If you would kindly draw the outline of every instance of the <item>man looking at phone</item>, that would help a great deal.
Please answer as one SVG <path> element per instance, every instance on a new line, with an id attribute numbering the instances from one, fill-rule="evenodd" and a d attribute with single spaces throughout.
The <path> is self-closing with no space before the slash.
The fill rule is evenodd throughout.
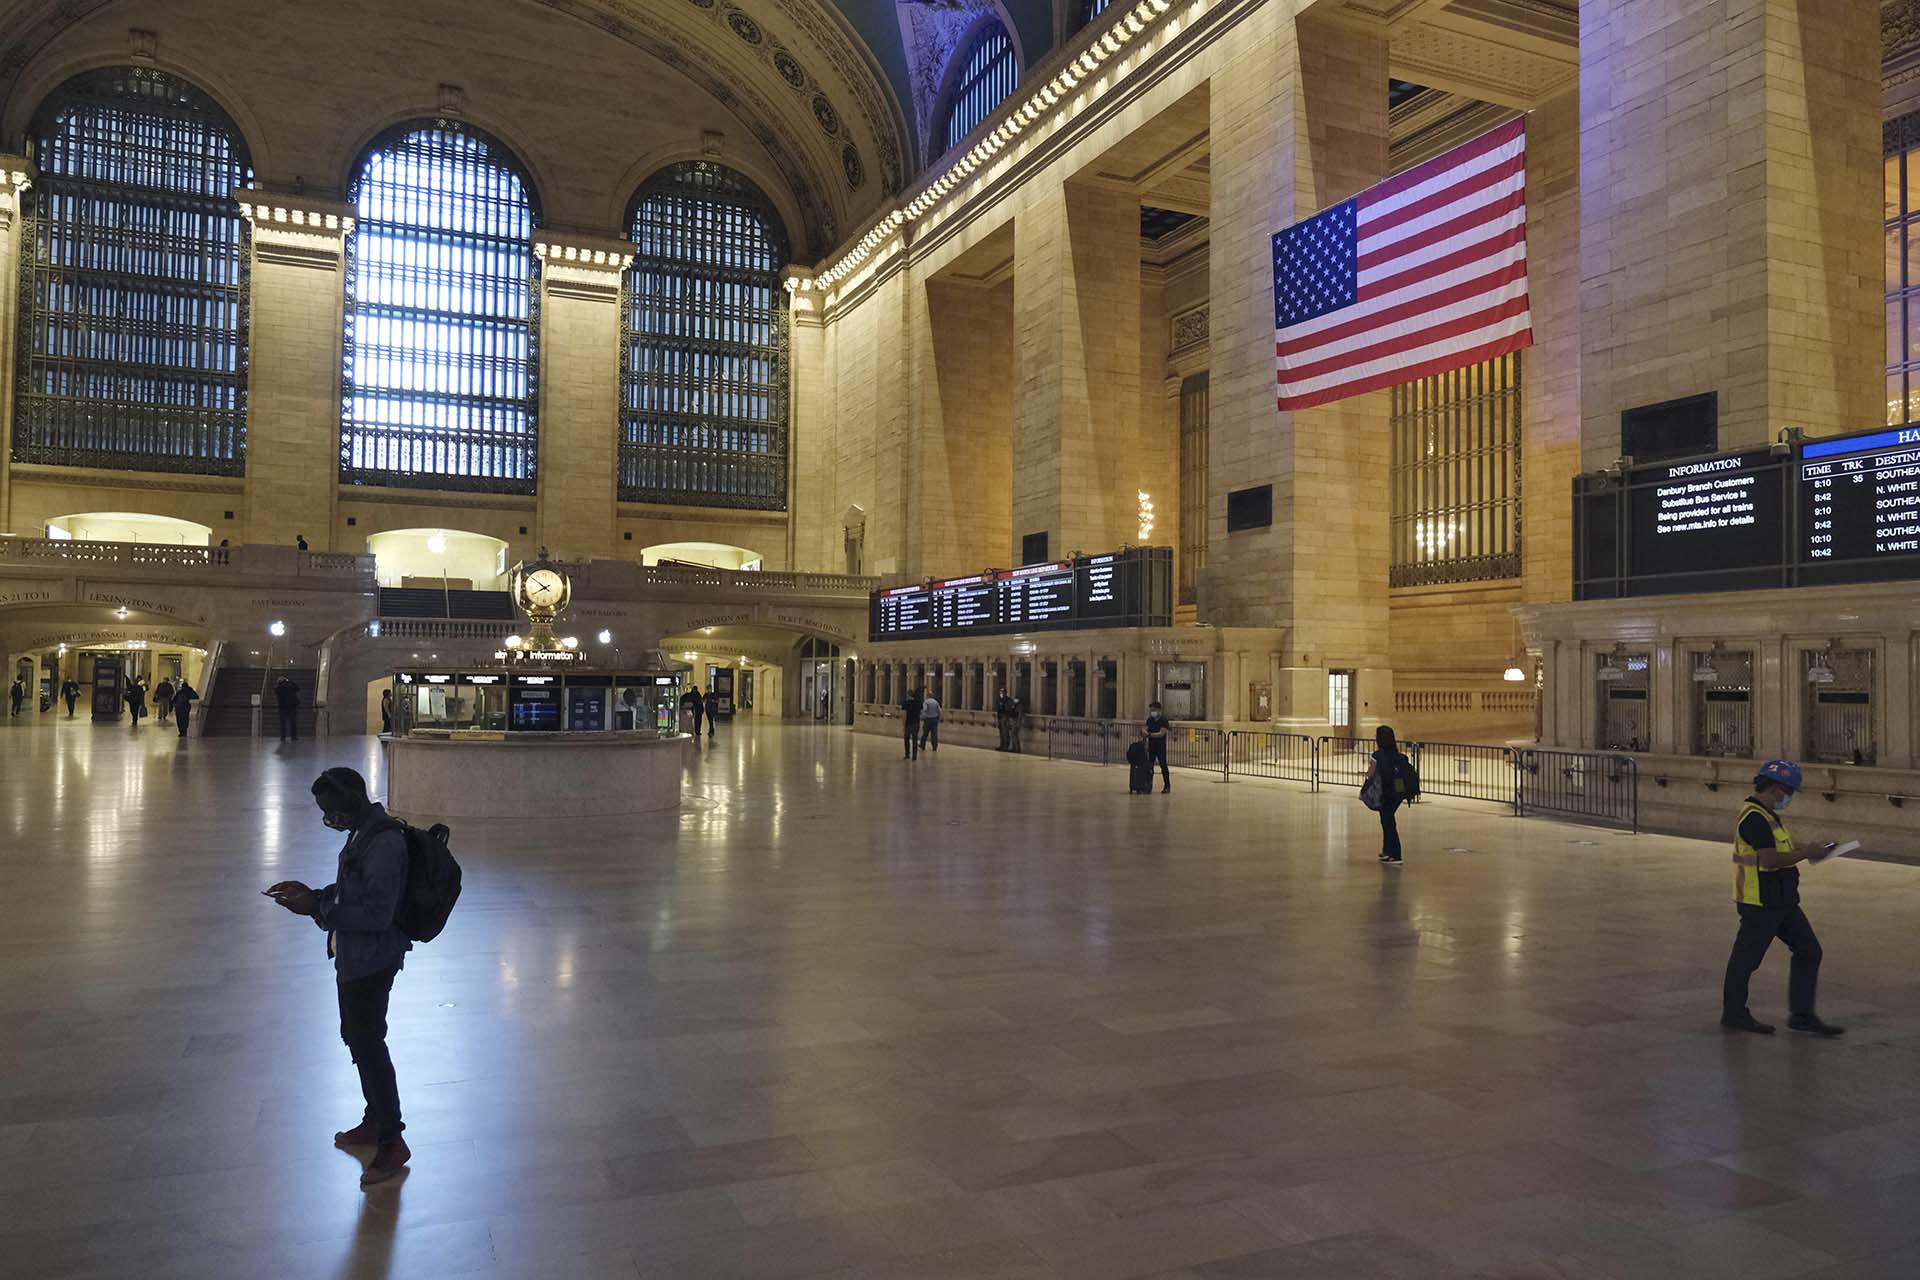
<path id="1" fill-rule="evenodd" d="M 1749 982 L 1776 936 L 1786 943 L 1792 953 L 1789 986 L 1789 1030 L 1828 1038 L 1843 1034 L 1843 1028 L 1823 1022 L 1814 1011 L 1821 945 L 1799 903 L 1797 862 L 1818 858 L 1833 848 L 1799 851 L 1778 815 L 1790 806 L 1802 783 L 1802 770 L 1790 760 L 1768 760 L 1756 776 L 1753 793 L 1742 807 L 1736 830 L 1733 859 L 1734 898 L 1740 922 L 1724 978 L 1722 1027 L 1770 1035 L 1775 1028 L 1754 1018 L 1747 1006 Z"/>
<path id="2" fill-rule="evenodd" d="M 411 943 L 395 919 L 407 883 L 408 857 L 405 835 L 380 804 L 370 801 L 363 777 L 352 769 L 337 766 L 322 773 L 311 789 L 326 827 L 350 834 L 338 860 L 337 881 L 317 891 L 297 881 L 282 881 L 264 892 L 292 913 L 310 917 L 327 935 L 328 955 L 335 961 L 342 1036 L 360 1076 L 366 1108 L 359 1125 L 333 1135 L 336 1146 L 374 1148 L 374 1156 L 363 1172 L 361 1186 L 371 1186 L 398 1176 L 411 1156 L 405 1140 L 395 1073 L 386 1043 L 386 1015 L 392 985 Z"/>

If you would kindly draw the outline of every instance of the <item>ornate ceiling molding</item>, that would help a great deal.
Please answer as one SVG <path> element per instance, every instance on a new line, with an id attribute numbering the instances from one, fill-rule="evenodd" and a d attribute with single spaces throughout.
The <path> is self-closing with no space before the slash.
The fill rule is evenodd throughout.
<path id="1" fill-rule="evenodd" d="M 877 65 L 836 17 L 821 11 L 824 0 L 524 0 L 590 26 L 641 51 L 687 77 L 740 118 L 789 189 L 804 222 L 800 241 L 816 257 L 840 238 L 842 226 L 858 220 L 905 184 L 908 148 L 904 120 Z M 11 94 L 30 64 L 62 33 L 99 15 L 115 0 L 17 0 L 0 11 L 0 100 Z"/>

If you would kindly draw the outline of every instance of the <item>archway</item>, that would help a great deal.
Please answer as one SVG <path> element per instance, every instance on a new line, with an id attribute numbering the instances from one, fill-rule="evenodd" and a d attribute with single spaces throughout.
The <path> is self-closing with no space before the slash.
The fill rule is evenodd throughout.
<path id="1" fill-rule="evenodd" d="M 206 547 L 211 544 L 212 529 L 207 525 L 179 518 L 135 512 L 99 511 L 74 513 L 50 519 L 46 524 L 46 536 L 53 540 L 95 541 Z"/>
<path id="2" fill-rule="evenodd" d="M 508 546 L 504 540 L 484 534 L 451 529 L 425 527 L 390 530 L 369 535 L 366 545 L 375 558 L 377 584 L 384 588 L 414 587 L 439 589 L 499 590 L 504 586 Z"/>
<path id="3" fill-rule="evenodd" d="M 656 544 L 642 548 L 642 564 L 649 566 L 664 564 L 684 564 L 738 571 L 753 571 L 761 568 L 763 559 L 761 552 L 735 545 L 706 542 L 688 541 Z"/>

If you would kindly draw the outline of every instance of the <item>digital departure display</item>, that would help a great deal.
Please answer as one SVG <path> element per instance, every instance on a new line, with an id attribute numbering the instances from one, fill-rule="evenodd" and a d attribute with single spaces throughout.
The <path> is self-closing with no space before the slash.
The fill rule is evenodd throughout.
<path id="1" fill-rule="evenodd" d="M 1785 562 L 1783 493 L 1786 458 L 1765 450 L 1633 468 L 1628 482 L 1628 594 L 1650 594 L 1783 585 L 1781 571 Z"/>
<path id="2" fill-rule="evenodd" d="M 1803 581 L 1813 584 L 1920 576 L 1920 428 L 1906 427 L 1803 443 L 1799 463 L 1799 555 Z"/>
<path id="3" fill-rule="evenodd" d="M 1920 427 L 1898 427 L 1809 441 L 1790 433 L 1787 442 L 1765 449 L 1582 475 L 1574 479 L 1575 599 L 1920 578 Z"/>
<path id="4" fill-rule="evenodd" d="M 937 581 L 925 586 L 894 588 L 874 593 L 870 601 L 869 638 L 875 641 L 1103 626 L 1162 626 L 1171 624 L 1172 558 L 1168 548 L 1137 548 L 1131 550 L 992 571 Z"/>

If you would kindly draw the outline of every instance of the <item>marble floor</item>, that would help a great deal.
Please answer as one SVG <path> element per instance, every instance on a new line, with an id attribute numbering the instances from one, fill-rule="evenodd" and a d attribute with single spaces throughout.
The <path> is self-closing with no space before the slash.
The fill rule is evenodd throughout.
<path id="1" fill-rule="evenodd" d="M 953 748 L 910 765 L 892 741 L 810 726 L 728 729 L 689 765 L 685 811 L 648 822 L 465 825 L 454 832 L 469 886 L 446 934 L 413 954 L 395 989 L 392 1036 L 415 1159 L 403 1181 L 363 1194 L 356 1159 L 328 1143 L 360 1110 L 319 935 L 258 896 L 273 880 L 327 880 L 338 839 L 319 825 L 306 786 L 323 764 L 377 765 L 369 739 L 280 746 L 66 722 L 0 722 L 0 1277 L 360 1278 L 754 1277 L 1243 1280 L 1262 1278 L 1920 1277 L 1920 869 L 1849 861 L 1808 872 L 1804 896 L 1828 950 L 1821 1012 L 1852 1027 L 1842 1042 L 1726 1035 L 1717 1030 L 1718 980 L 1733 927 L 1723 846 L 1516 820 L 1488 807 L 1430 801 L 1405 817 L 1406 868 L 1377 865 L 1377 829 L 1351 793 L 1186 775 L 1168 796 L 1128 797 L 1123 772 Z M 1785 958 L 1776 951 L 1756 983 L 1755 1012 L 1784 1017 Z"/>

